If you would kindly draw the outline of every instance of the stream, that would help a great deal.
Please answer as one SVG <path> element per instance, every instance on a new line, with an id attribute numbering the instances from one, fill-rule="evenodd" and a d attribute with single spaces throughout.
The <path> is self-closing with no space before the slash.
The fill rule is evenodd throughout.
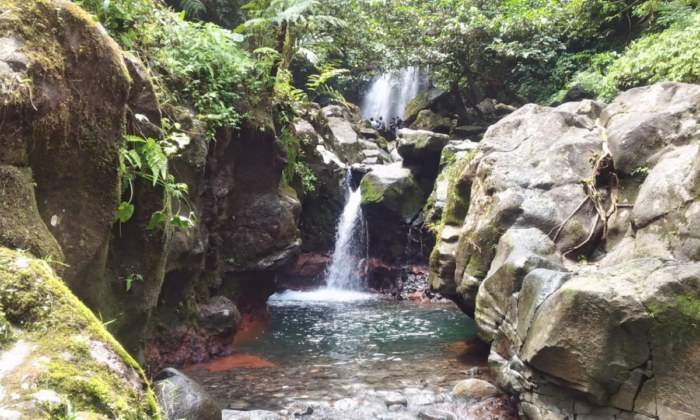
<path id="1" fill-rule="evenodd" d="M 302 405 L 315 407 L 315 413 L 329 419 L 394 418 L 377 416 L 385 412 L 390 413 L 392 398 L 400 403 L 393 409 L 413 418 L 428 409 L 441 409 L 454 413 L 461 407 L 449 393 L 455 384 L 470 377 L 491 380 L 486 363 L 485 347 L 474 338 L 476 331 L 474 321 L 453 306 L 386 300 L 362 293 L 325 289 L 314 292 L 288 292 L 272 296 L 269 301 L 271 317 L 267 324 L 239 334 L 236 355 L 186 369 L 188 375 L 206 388 L 223 408 L 238 410 L 267 410 L 285 414 Z M 504 410 L 504 401 L 496 399 L 491 408 Z M 464 415 L 453 418 L 482 418 Z M 475 402 L 466 408 L 478 407 Z"/>

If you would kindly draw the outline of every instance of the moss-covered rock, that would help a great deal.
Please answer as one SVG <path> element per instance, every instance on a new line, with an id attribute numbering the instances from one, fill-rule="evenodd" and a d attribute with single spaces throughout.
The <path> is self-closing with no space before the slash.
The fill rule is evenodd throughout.
<path id="1" fill-rule="evenodd" d="M 391 261 L 401 257 L 406 248 L 404 240 L 411 223 L 415 220 L 425 203 L 424 193 L 409 169 L 403 167 L 399 162 L 390 165 L 373 167 L 373 171 L 364 176 L 360 184 L 362 196 L 362 208 L 369 226 L 371 253 Z"/>
<path id="2" fill-rule="evenodd" d="M 405 111 L 405 121 L 407 125 L 412 124 L 416 119 L 421 111 L 425 110 L 429 110 L 444 117 L 450 117 L 459 112 L 457 102 L 451 93 L 440 89 L 433 89 L 423 92 L 418 95 L 407 104 Z"/>
<path id="3" fill-rule="evenodd" d="M 448 117 L 444 117 L 430 110 L 423 110 L 418 113 L 418 115 L 410 128 L 414 130 L 426 130 L 439 133 L 449 134 L 453 126 L 452 119 Z"/>
<path id="4" fill-rule="evenodd" d="M 13 338 L 0 341 L 0 357 L 3 373 L 0 383 L 0 405 L 20 413 L 24 418 L 47 419 L 66 414 L 68 404 L 77 411 L 113 418 L 141 420 L 160 418 L 159 409 L 143 372 L 139 366 L 106 330 L 100 321 L 79 301 L 53 272 L 46 261 L 33 259 L 23 254 L 0 247 L 0 334 L 4 325 L 11 325 Z"/>
<path id="5" fill-rule="evenodd" d="M 63 261 L 63 252 L 53 236 L 49 232 L 46 225 L 39 215 L 30 178 L 32 172 L 28 169 L 22 170 L 12 166 L 0 165 L 0 222 L 0 244 L 8 248 L 29 250 L 34 256 L 49 257 L 59 261 Z"/>
<path id="6" fill-rule="evenodd" d="M 380 205 L 390 212 L 394 213 L 402 222 L 407 223 L 419 212 L 422 207 L 424 198 L 422 191 L 415 181 L 409 169 L 401 167 L 401 162 L 383 167 L 379 167 L 364 177 L 359 185 L 362 191 L 362 204 L 366 206 L 372 204 Z"/>

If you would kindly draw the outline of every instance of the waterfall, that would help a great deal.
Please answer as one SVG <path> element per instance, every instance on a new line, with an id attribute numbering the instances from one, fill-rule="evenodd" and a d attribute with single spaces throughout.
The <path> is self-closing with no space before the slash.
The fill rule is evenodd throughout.
<path id="1" fill-rule="evenodd" d="M 393 118 L 397 116 L 405 119 L 405 108 L 409 101 L 420 93 L 428 88 L 429 83 L 426 77 L 422 75 L 420 69 L 413 67 L 409 67 L 400 71 L 399 75 L 384 74 L 373 78 L 370 88 L 364 96 L 361 105 L 363 118 L 368 119 L 372 118 L 377 119 L 381 116 L 387 123 Z"/>
<path id="2" fill-rule="evenodd" d="M 332 260 L 326 274 L 327 288 L 340 290 L 359 291 L 364 288 L 360 274 L 361 261 L 366 257 L 366 242 L 367 238 L 366 225 L 360 207 L 362 197 L 360 187 L 352 191 L 349 172 L 348 170 L 348 186 L 350 194 L 338 224 L 335 247 Z"/>

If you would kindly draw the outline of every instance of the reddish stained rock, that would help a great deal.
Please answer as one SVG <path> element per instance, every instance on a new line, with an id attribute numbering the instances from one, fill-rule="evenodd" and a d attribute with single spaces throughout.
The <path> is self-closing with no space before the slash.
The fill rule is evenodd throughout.
<path id="1" fill-rule="evenodd" d="M 276 284 L 277 290 L 285 290 L 306 291 L 316 289 L 323 286 L 324 282 L 324 275 L 327 267 L 330 263 L 332 259 L 332 254 L 326 253 L 301 253 L 295 263 L 285 266 L 278 271 Z"/>
<path id="2" fill-rule="evenodd" d="M 234 334 L 224 334 L 213 336 L 208 334 L 204 331 L 198 331 L 192 328 L 180 327 L 173 331 L 169 338 L 162 337 L 150 343 L 147 348 L 146 353 L 147 362 L 146 369 L 149 376 L 156 374 L 166 367 L 177 367 L 206 362 L 215 357 L 227 356 L 234 354 L 233 345 Z"/>
<path id="3" fill-rule="evenodd" d="M 235 354 L 233 355 L 217 359 L 216 359 L 206 363 L 192 365 L 180 370 L 182 373 L 187 374 L 199 369 L 205 369 L 211 372 L 223 372 L 235 368 L 252 368 L 275 367 L 275 365 L 256 356 L 244 354 Z"/>

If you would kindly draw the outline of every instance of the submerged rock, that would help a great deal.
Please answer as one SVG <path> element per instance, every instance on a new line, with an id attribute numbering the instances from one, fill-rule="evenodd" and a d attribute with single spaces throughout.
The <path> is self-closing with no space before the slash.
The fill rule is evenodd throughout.
<path id="1" fill-rule="evenodd" d="M 491 397 L 497 395 L 499 392 L 495 386 L 485 381 L 477 379 L 467 379 L 455 385 L 453 390 L 454 396 L 459 398 L 476 399 L 482 399 Z"/>
<path id="2" fill-rule="evenodd" d="M 222 415 L 222 420 L 284 420 L 284 417 L 278 414 L 273 412 L 260 410 L 246 411 L 227 410 L 223 410 Z"/>

